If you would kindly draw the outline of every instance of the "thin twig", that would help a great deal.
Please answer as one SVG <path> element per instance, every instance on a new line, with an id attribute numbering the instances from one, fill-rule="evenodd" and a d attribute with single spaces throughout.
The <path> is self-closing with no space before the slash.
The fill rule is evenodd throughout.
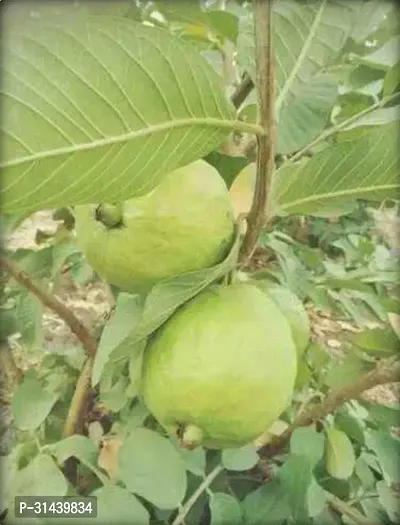
<path id="1" fill-rule="evenodd" d="M 14 278 L 18 282 L 37 297 L 45 306 L 53 310 L 60 318 L 64 320 L 71 330 L 78 338 L 86 350 L 88 358 L 84 365 L 76 385 L 67 416 L 63 431 L 64 438 L 79 432 L 84 413 L 85 403 L 90 390 L 90 380 L 94 359 L 97 349 L 97 341 L 92 337 L 87 329 L 69 308 L 66 307 L 57 297 L 42 289 L 33 281 L 29 275 L 16 264 L 3 256 L 0 260 L 0 266 L 9 272 Z"/>
<path id="2" fill-rule="evenodd" d="M 44 290 L 37 285 L 26 272 L 15 263 L 7 258 L 0 257 L 0 265 L 12 275 L 14 279 L 22 285 L 29 291 L 35 295 L 45 306 L 53 310 L 58 316 L 64 320 L 71 330 L 78 338 L 87 351 L 88 356 L 94 357 L 97 349 L 97 343 L 86 328 L 70 309 L 65 306 L 57 297 Z"/>
<path id="3" fill-rule="evenodd" d="M 332 494 L 327 494 L 327 500 L 330 507 L 335 511 L 341 515 L 345 515 L 352 519 L 357 525 L 379 525 L 378 523 L 370 520 L 362 514 L 356 509 L 352 507 L 346 502 L 338 498 Z"/>
<path id="4" fill-rule="evenodd" d="M 287 162 L 293 162 L 299 159 L 313 147 L 317 145 L 336 133 L 357 121 L 362 117 L 368 114 L 374 110 L 382 107 L 389 102 L 397 98 L 400 95 L 397 93 L 383 98 L 379 101 L 360 112 L 334 126 L 324 131 L 311 142 L 292 156 Z"/>
<path id="5" fill-rule="evenodd" d="M 89 356 L 84 365 L 75 387 L 75 389 L 69 408 L 63 431 L 63 436 L 66 437 L 76 434 L 79 429 L 83 411 L 85 406 L 85 402 L 88 396 L 91 386 L 91 377 L 94 359 Z"/>
<path id="6" fill-rule="evenodd" d="M 223 466 L 219 463 L 204 479 L 197 489 L 181 508 L 179 511 L 177 516 L 171 525 L 182 525 L 187 515 L 193 506 L 201 495 L 211 484 L 214 480 L 223 470 Z"/>
<path id="7" fill-rule="evenodd" d="M 245 263 L 250 257 L 254 250 L 259 235 L 266 221 L 268 196 L 273 174 L 275 170 L 275 130 L 276 126 L 275 119 L 275 79 L 272 34 L 272 0 L 254 0 L 255 39 L 256 45 L 256 82 L 258 101 L 260 112 L 260 123 L 265 132 L 265 136 L 258 136 L 257 169 L 255 187 L 252 204 L 248 217 L 248 227 L 241 247 L 240 262 Z"/>
<path id="8" fill-rule="evenodd" d="M 254 87 L 254 83 L 250 77 L 247 73 L 245 73 L 241 82 L 237 87 L 231 96 L 231 101 L 234 107 L 237 109 L 241 106 L 251 92 Z"/>
<path id="9" fill-rule="evenodd" d="M 300 427 L 307 426 L 324 418 L 352 399 L 356 399 L 360 397 L 362 393 L 378 385 L 400 381 L 400 361 L 393 361 L 393 359 L 388 359 L 378 363 L 375 369 L 363 375 L 353 384 L 330 394 L 319 405 L 312 405 L 300 413 L 292 424 L 281 434 L 275 437 L 267 444 L 261 447 L 259 451 L 261 457 L 270 457 L 278 453 L 286 445 L 294 431 Z"/>

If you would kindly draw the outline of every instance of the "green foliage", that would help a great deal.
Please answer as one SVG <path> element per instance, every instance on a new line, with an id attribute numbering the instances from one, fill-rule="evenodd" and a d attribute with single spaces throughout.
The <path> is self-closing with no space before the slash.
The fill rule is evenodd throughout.
<path id="1" fill-rule="evenodd" d="M 79 291 L 102 284 L 76 243 L 74 205 L 102 201 L 110 204 L 148 193 L 168 172 L 202 158 L 215 167 L 229 188 L 244 168 L 254 175 L 254 157 L 248 135 L 258 132 L 258 99 L 254 91 L 235 109 L 228 96 L 235 92 L 244 73 L 256 78 L 254 25 L 251 2 L 231 0 L 224 2 L 75 2 L 71 5 L 8 6 L 2 41 L 2 212 L 3 252 L 43 290 L 65 300 L 65 277 Z M 290 525 L 355 525 L 348 510 L 371 522 L 391 525 L 399 522 L 400 404 L 368 402 L 364 397 L 344 403 L 325 419 L 294 431 L 285 447 L 267 456 L 252 444 L 215 451 L 199 446 L 192 450 L 183 449 L 177 435 L 168 437 L 142 399 L 142 367 L 146 346 L 183 306 L 211 286 L 234 283 L 242 234 L 239 223 L 230 251 L 222 263 L 156 283 L 145 295 L 134 295 L 112 288 L 115 300 L 104 327 L 92 330 L 98 346 L 90 381 L 94 396 L 88 401 L 82 433 L 64 437 L 63 431 L 77 382 L 87 358 L 79 341 L 61 345 L 47 341 L 43 320 L 48 313 L 36 296 L 1 273 L 1 355 L 36 360 L 13 391 L 0 392 L 9 403 L 11 451 L 0 460 L 3 482 L 0 512 L 8 508 L 5 524 L 15 523 L 13 497 L 89 495 L 98 497 L 98 517 L 91 523 L 134 523 L 140 525 Z M 287 428 L 307 403 L 323 403 L 324 396 L 350 386 L 384 359 L 399 360 L 399 208 L 398 131 L 400 82 L 398 49 L 400 27 L 394 2 L 301 1 L 274 2 L 274 39 L 277 81 L 277 166 L 269 201 L 271 221 L 259 238 L 260 265 L 257 252 L 244 272 L 250 281 L 280 291 L 293 304 L 300 305 L 305 320 L 293 402 L 261 439 L 269 440 Z M 37 228 L 34 247 L 11 249 L 6 240 L 31 220 L 35 210 L 52 210 L 56 231 Z M 338 355 L 327 347 L 307 315 L 321 312 L 351 326 L 352 332 L 342 333 Z M 334 498 L 339 498 L 347 510 L 338 512 Z M 69 464 L 76 464 L 76 476 L 69 476 Z M 266 400 L 258 399 L 261 419 Z M 225 333 L 232 334 L 236 325 L 228 325 Z M 2 450 L 6 432 L 0 427 Z"/>
<path id="2" fill-rule="evenodd" d="M 155 432 L 142 428 L 133 431 L 124 442 L 119 452 L 119 465 L 120 479 L 130 491 L 142 496 L 162 509 L 172 509 L 177 507 L 185 495 L 187 483 L 185 466 L 182 458 L 170 442 Z"/>

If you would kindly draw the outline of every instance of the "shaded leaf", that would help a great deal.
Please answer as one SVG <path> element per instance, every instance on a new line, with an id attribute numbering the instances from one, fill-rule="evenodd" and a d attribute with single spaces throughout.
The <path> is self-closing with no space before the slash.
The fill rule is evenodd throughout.
<path id="1" fill-rule="evenodd" d="M 150 430 L 143 428 L 139 428 L 132 431 L 119 450 L 119 474 L 121 480 L 129 490 L 143 497 L 162 509 L 172 509 L 177 507 L 185 495 L 187 483 L 185 466 L 183 460 L 169 440 Z"/>
<path id="2" fill-rule="evenodd" d="M 57 461 L 61 464 L 65 462 L 71 456 L 75 457 L 85 464 L 96 464 L 97 458 L 97 448 L 94 442 L 87 437 L 80 435 L 73 435 L 49 446 L 49 449 L 53 455 L 57 458 Z"/>
<path id="3" fill-rule="evenodd" d="M 22 337 L 25 344 L 32 349 L 37 349 L 41 347 L 42 341 L 42 317 L 44 309 L 42 304 L 37 297 L 27 290 L 24 290 L 19 296 L 16 309 L 17 328 Z"/>
<path id="4" fill-rule="evenodd" d="M 386 15 L 390 13 L 393 9 L 393 4 L 390 2 L 383 2 L 380 0 L 371 0 L 366 2 L 363 2 L 360 10 L 357 16 L 356 22 L 351 32 L 351 38 L 357 42 L 361 42 L 377 29 L 380 24 L 384 20 Z"/>
<path id="5" fill-rule="evenodd" d="M 364 444 L 364 430 L 365 426 L 360 419 L 348 413 L 348 411 L 344 408 L 335 413 L 335 427 L 344 432 L 348 436 L 356 441 L 361 444 Z"/>
<path id="6" fill-rule="evenodd" d="M 395 333 L 387 328 L 376 328 L 365 330 L 354 335 L 352 339 L 353 344 L 361 348 L 362 350 L 371 354 L 379 356 L 383 354 L 391 355 L 399 352 L 399 340 Z"/>
<path id="7" fill-rule="evenodd" d="M 279 472 L 279 478 L 282 484 L 282 487 L 286 494 L 288 503 L 291 509 L 291 514 L 295 523 L 303 523 L 308 515 L 308 491 L 313 479 L 312 470 L 312 464 L 308 456 L 304 456 L 290 455 L 288 460 L 284 464 Z"/>
<path id="8" fill-rule="evenodd" d="M 335 428 L 331 428 L 327 430 L 326 466 L 329 474 L 338 479 L 347 479 L 353 472 L 355 465 L 355 456 L 353 447 L 351 442 L 344 432 Z"/>
<path id="9" fill-rule="evenodd" d="M 273 7 L 274 21 L 274 46 L 276 61 L 277 93 L 276 106 L 278 125 L 278 151 L 285 153 L 298 149 L 309 142 L 324 126 L 337 93 L 336 81 L 328 76 L 320 74 L 341 49 L 351 29 L 354 18 L 361 7 L 355 3 L 331 1 L 327 2 L 276 2 Z M 239 65 L 255 79 L 255 47 L 253 17 L 250 11 L 247 16 L 242 17 L 239 24 L 239 34 L 237 44 Z"/>
<path id="10" fill-rule="evenodd" d="M 309 460 L 312 468 L 317 464 L 322 457 L 324 452 L 325 437 L 323 433 L 318 433 L 313 427 L 297 428 L 293 433 L 290 440 L 290 453 L 299 456 L 306 456 Z"/>
<path id="11" fill-rule="evenodd" d="M 242 507 L 244 518 L 246 525 L 280 525 L 289 517 L 290 511 L 285 491 L 281 485 L 276 479 L 272 481 L 247 495 L 242 502 Z"/>
<path id="12" fill-rule="evenodd" d="M 378 404 L 363 402 L 368 410 L 368 419 L 378 424 L 379 426 L 392 427 L 400 426 L 400 404 L 386 405 L 380 403 Z"/>
<path id="13" fill-rule="evenodd" d="M 29 465 L 21 470 L 17 471 L 11 487 L 10 492 L 13 496 L 66 496 L 68 488 L 67 481 L 54 461 L 50 456 L 43 454 L 38 454 L 29 464 Z"/>
<path id="14" fill-rule="evenodd" d="M 373 489 L 375 486 L 375 477 L 370 467 L 363 457 L 365 453 L 362 453 L 359 458 L 357 458 L 355 466 L 355 474 L 360 480 L 365 490 Z"/>
<path id="15" fill-rule="evenodd" d="M 14 393 L 12 401 L 12 408 L 15 425 L 22 430 L 34 430 L 40 426 L 44 421 L 57 401 L 59 397 L 57 393 L 51 392 L 45 389 L 41 381 L 35 377 L 25 377 L 23 381 Z"/>
<path id="16" fill-rule="evenodd" d="M 311 517 L 315 517 L 321 513 L 325 507 L 326 503 L 326 493 L 323 488 L 319 485 L 314 477 L 313 477 L 307 491 L 307 504 L 308 512 Z"/>
<path id="17" fill-rule="evenodd" d="M 378 482 L 376 486 L 379 496 L 379 500 L 381 504 L 386 511 L 390 519 L 395 523 L 399 523 L 400 519 L 399 498 L 397 493 L 387 485 L 384 480 Z"/>
<path id="18" fill-rule="evenodd" d="M 400 61 L 387 70 L 384 80 L 383 91 L 383 96 L 388 96 L 395 92 L 398 87 L 400 83 Z"/>
<path id="19" fill-rule="evenodd" d="M 104 368 L 112 351 L 119 347 L 129 333 L 137 322 L 140 314 L 140 306 L 138 296 L 120 292 L 117 298 L 116 307 L 110 319 L 107 323 L 102 333 L 96 354 L 93 367 L 92 376 L 92 385 L 95 386 L 99 381 Z"/>
<path id="20" fill-rule="evenodd" d="M 237 261 L 240 239 L 239 232 L 237 229 L 235 239 L 229 253 L 223 262 L 214 266 L 191 272 L 173 278 L 167 279 L 154 286 L 149 294 L 146 298 L 140 319 L 129 335 L 124 340 L 121 344 L 129 347 L 144 339 L 162 325 L 176 310 L 180 306 L 192 298 L 214 281 L 222 277 L 235 267 Z"/>
<path id="21" fill-rule="evenodd" d="M 204 156 L 220 144 L 235 125 L 233 108 L 224 93 L 221 79 L 191 45 L 161 29 L 140 24 L 125 18 L 109 16 L 72 16 L 66 3 L 63 16 L 28 19 L 4 28 L 2 58 L 2 140 L 3 150 L 2 211 L 10 213 L 94 202 L 113 202 L 145 194 L 158 184 L 164 174 Z"/>
<path id="22" fill-rule="evenodd" d="M 237 449 L 224 449 L 222 452 L 222 463 L 225 468 L 229 470 L 238 471 L 251 469 L 258 461 L 259 459 L 256 449 L 254 445 L 251 444 Z"/>
<path id="23" fill-rule="evenodd" d="M 118 486 L 104 486 L 90 494 L 97 498 L 97 519 L 102 523 L 117 523 L 123 525 L 149 525 L 149 514 L 145 507 L 140 503 L 138 499 L 127 490 Z M 90 519 L 87 524 L 91 524 Z"/>
<path id="24" fill-rule="evenodd" d="M 333 391 L 336 391 L 346 387 L 352 384 L 363 374 L 372 369 L 374 365 L 361 359 L 355 355 L 349 353 L 342 362 L 335 362 L 331 368 L 327 372 L 324 379 L 325 384 Z"/>
<path id="25" fill-rule="evenodd" d="M 242 514 L 240 504 L 233 496 L 223 493 L 213 493 L 210 498 L 211 525 L 240 525 L 243 523 L 242 518 Z"/>
<path id="26" fill-rule="evenodd" d="M 394 481 L 398 483 L 400 480 L 400 439 L 393 437 L 383 430 L 369 430 L 366 434 L 366 446 L 375 453 L 385 474 L 386 478 L 390 481 Z"/>

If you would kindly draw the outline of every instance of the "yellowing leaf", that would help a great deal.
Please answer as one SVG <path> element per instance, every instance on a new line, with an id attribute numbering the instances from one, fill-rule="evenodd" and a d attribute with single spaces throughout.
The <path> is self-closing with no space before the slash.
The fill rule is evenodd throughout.
<path id="1" fill-rule="evenodd" d="M 250 209 L 254 190 L 256 169 L 255 163 L 251 163 L 244 168 L 237 176 L 230 189 L 231 198 L 233 203 L 235 215 L 237 217 L 243 213 L 248 213 Z"/>
<path id="2" fill-rule="evenodd" d="M 335 428 L 331 428 L 327 432 L 326 467 L 329 473 L 334 477 L 340 479 L 347 479 L 353 472 L 355 465 L 355 456 L 352 443 L 344 432 Z"/>

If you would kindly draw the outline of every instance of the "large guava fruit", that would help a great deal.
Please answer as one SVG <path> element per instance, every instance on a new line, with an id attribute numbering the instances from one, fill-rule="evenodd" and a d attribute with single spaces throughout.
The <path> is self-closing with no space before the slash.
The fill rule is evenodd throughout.
<path id="1" fill-rule="evenodd" d="M 129 292 L 145 292 L 160 280 L 213 265 L 221 261 L 227 252 L 232 241 L 234 226 L 234 213 L 228 190 L 216 169 L 204 161 L 200 160 L 167 174 L 158 186 L 148 194 L 113 205 L 88 205 L 75 207 L 77 241 L 94 270 L 109 283 Z"/>
<path id="2" fill-rule="evenodd" d="M 258 288 L 264 292 L 271 298 L 286 317 L 291 327 L 293 338 L 299 357 L 303 354 L 309 342 L 310 336 L 310 326 L 308 314 L 299 298 L 287 288 L 276 284 L 271 281 L 264 280 L 262 281 L 254 281 Z"/>
<path id="3" fill-rule="evenodd" d="M 288 321 L 272 300 L 255 286 L 248 284 L 234 284 L 226 286 L 215 286 L 202 293 L 182 307 L 159 329 L 147 346 L 144 357 L 142 387 L 143 400 L 156 419 L 170 433 L 179 437 L 183 446 L 190 447 L 200 444 L 209 448 L 225 448 L 243 446 L 257 437 L 275 421 L 290 403 L 297 370 L 297 356 Z"/>

